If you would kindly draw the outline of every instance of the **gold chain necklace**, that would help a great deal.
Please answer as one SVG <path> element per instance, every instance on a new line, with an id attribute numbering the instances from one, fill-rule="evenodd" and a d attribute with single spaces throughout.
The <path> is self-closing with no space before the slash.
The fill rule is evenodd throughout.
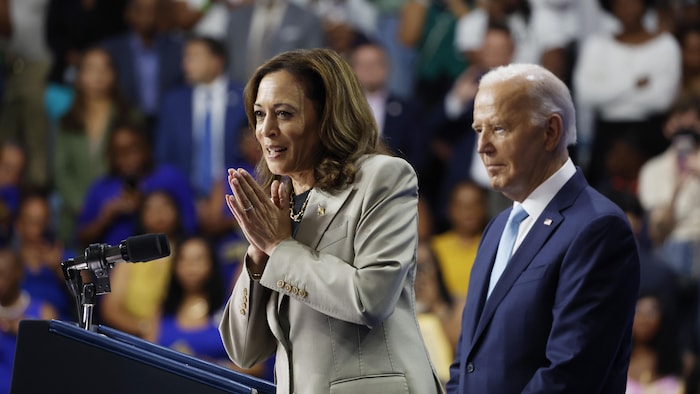
<path id="1" fill-rule="evenodd" d="M 311 191 L 309 190 L 301 208 L 298 213 L 294 213 L 294 200 L 295 194 L 292 192 L 290 195 L 290 218 L 295 222 L 300 222 L 303 217 L 306 208 L 310 197 Z"/>

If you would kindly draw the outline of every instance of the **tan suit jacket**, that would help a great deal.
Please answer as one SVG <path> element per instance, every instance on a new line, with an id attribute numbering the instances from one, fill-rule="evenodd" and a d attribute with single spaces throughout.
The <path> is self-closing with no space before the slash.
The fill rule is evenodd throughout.
<path id="1" fill-rule="evenodd" d="M 275 375 L 278 393 L 363 393 L 414 393 L 427 394 L 441 392 L 440 383 L 429 360 L 416 320 L 414 287 L 417 239 L 417 177 L 411 166 L 405 160 L 383 155 L 369 155 L 357 161 L 358 170 L 354 183 L 334 195 L 312 188 L 309 202 L 295 238 L 283 241 L 273 252 L 259 282 L 252 281 L 244 268 L 236 284 L 224 313 L 220 330 L 225 347 L 234 363 L 248 368 L 276 353 Z"/>

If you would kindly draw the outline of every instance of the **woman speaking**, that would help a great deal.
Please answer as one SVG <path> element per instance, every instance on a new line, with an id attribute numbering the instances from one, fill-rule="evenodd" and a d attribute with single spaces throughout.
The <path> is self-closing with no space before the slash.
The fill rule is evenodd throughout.
<path id="1" fill-rule="evenodd" d="M 263 151 L 256 178 L 243 170 L 229 169 L 229 183 L 233 194 L 226 197 L 228 205 L 249 243 L 244 267 L 230 298 L 219 329 L 230 358 L 241 367 L 249 367 L 276 354 L 275 374 L 278 393 L 436 393 L 442 391 L 421 337 L 415 315 L 414 281 L 417 243 L 417 177 L 408 162 L 382 153 L 376 123 L 350 66 L 335 52 L 325 49 L 291 51 L 278 55 L 257 69 L 244 91 L 247 116 Z"/>

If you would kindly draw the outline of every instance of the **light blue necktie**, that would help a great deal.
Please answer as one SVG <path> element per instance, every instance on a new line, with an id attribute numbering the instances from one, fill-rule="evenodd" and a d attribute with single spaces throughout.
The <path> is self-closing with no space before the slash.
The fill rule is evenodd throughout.
<path id="1" fill-rule="evenodd" d="M 208 196 L 212 183 L 212 167 L 211 163 L 212 157 L 211 107 L 212 103 L 211 97 L 211 93 L 206 93 L 205 100 L 205 115 L 202 124 L 202 131 L 199 145 L 197 161 L 197 170 L 195 173 L 197 177 L 195 181 L 197 186 L 197 190 L 200 195 Z"/>
<path id="2" fill-rule="evenodd" d="M 521 205 L 517 205 L 512 209 L 499 243 L 495 261 L 491 273 L 487 296 L 488 298 L 503 272 L 512 255 L 513 248 L 517 237 L 520 223 L 528 216 L 528 213 L 523 209 Z"/>

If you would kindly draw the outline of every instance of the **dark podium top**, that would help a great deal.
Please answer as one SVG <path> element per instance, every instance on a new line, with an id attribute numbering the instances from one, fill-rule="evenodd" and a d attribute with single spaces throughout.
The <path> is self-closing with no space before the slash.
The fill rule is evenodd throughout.
<path id="1" fill-rule="evenodd" d="M 72 323 L 55 320 L 47 321 L 28 320 L 20 322 L 11 386 L 11 394 L 35 393 L 112 394 L 167 393 L 171 394 L 180 393 L 214 394 L 223 393 L 250 393 L 275 394 L 275 386 L 270 382 L 227 369 L 149 342 L 123 332 L 103 326 L 96 326 L 96 332 L 85 330 Z"/>

